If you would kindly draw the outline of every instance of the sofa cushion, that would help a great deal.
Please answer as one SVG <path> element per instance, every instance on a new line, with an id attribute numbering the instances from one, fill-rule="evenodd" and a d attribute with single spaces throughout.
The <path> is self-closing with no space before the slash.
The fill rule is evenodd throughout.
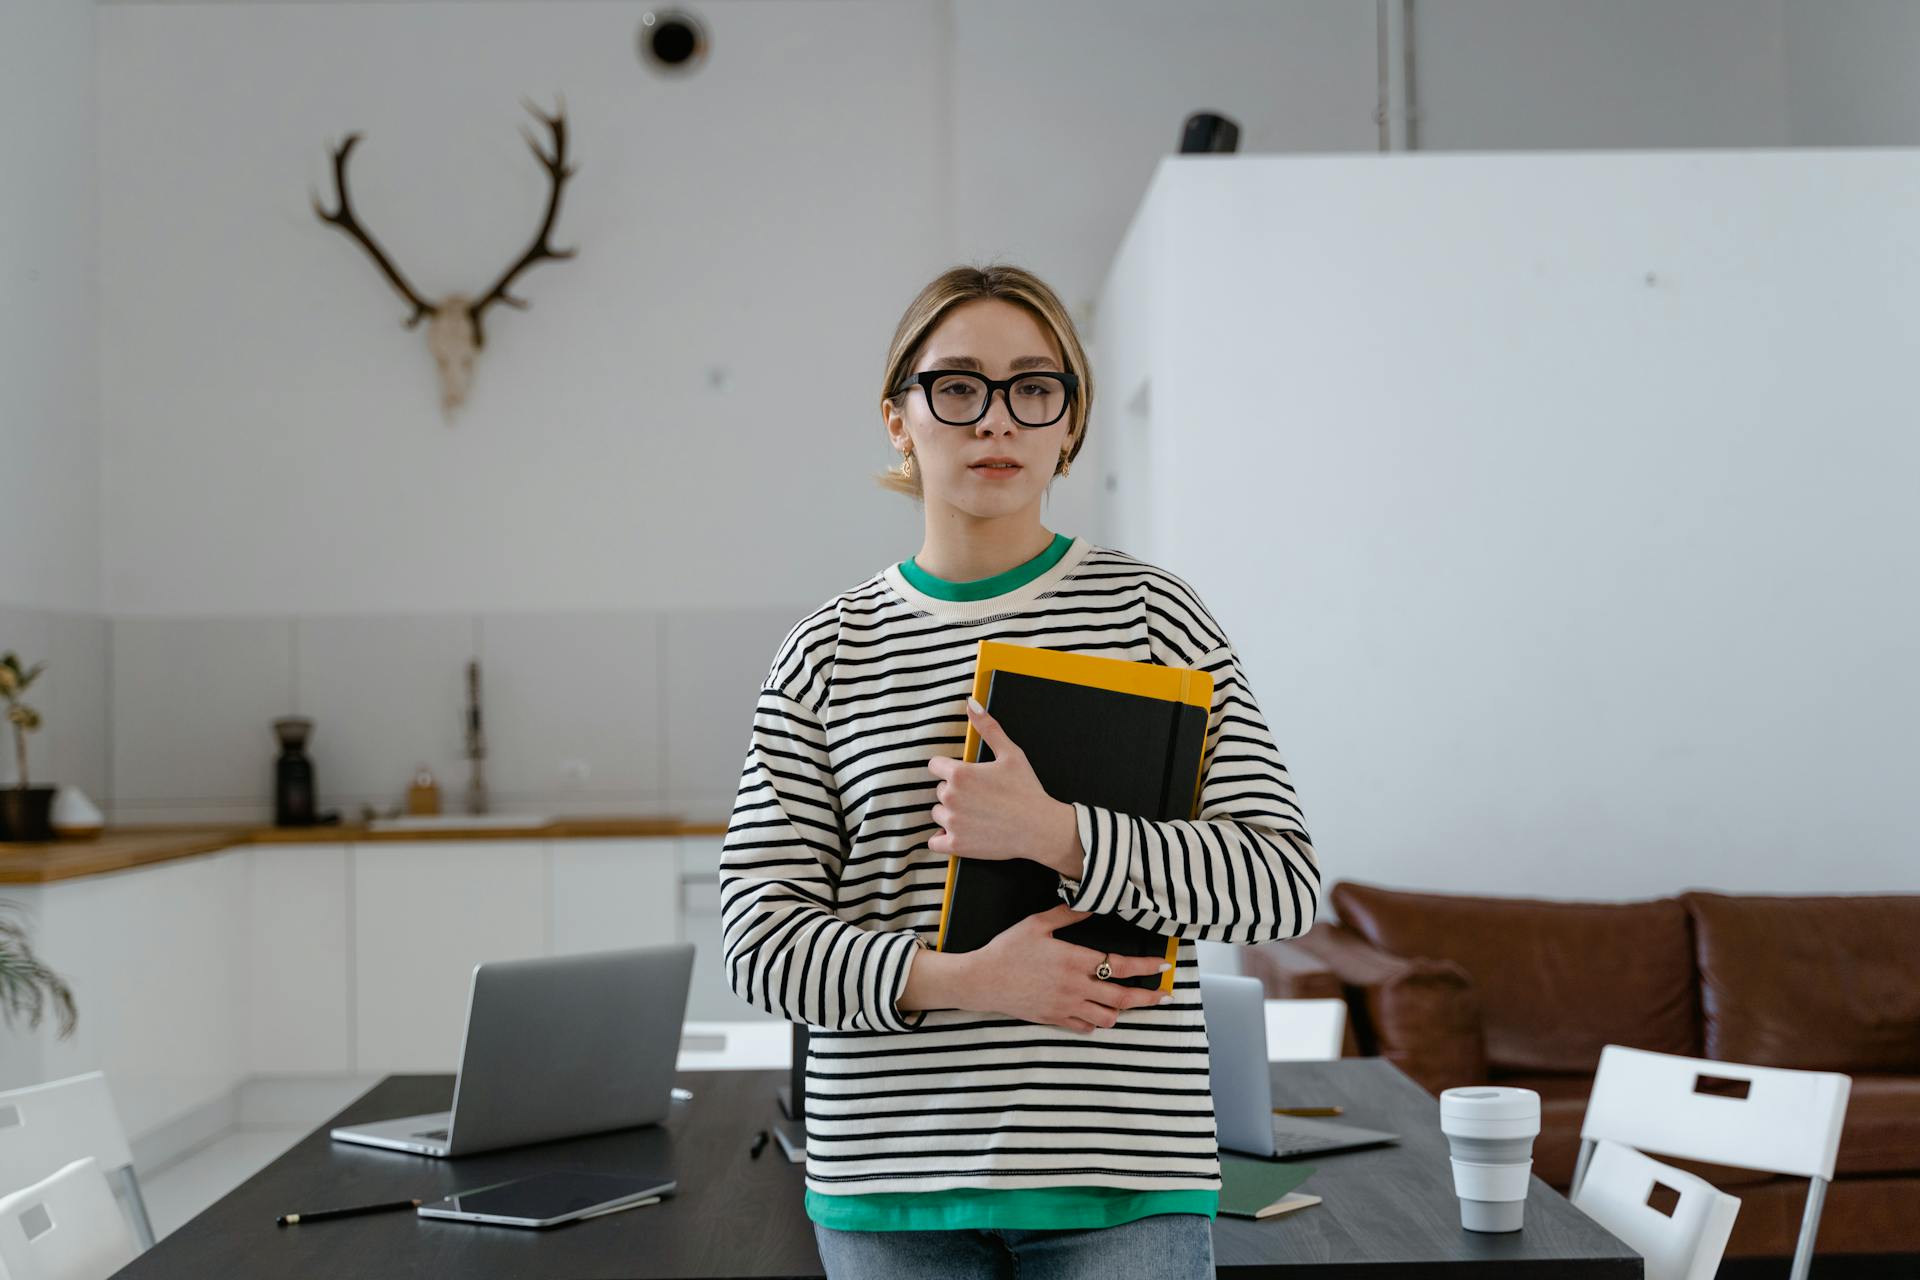
<path id="1" fill-rule="evenodd" d="M 1841 896 L 1737 896 L 1692 891 L 1681 898 L 1691 915 L 1702 985 L 1705 1056 L 1756 1065 L 1848 1072 L 1920 1072 L 1920 952 L 1911 941 L 1920 935 L 1920 894 Z"/>
<path id="2" fill-rule="evenodd" d="M 1920 1200 L 1920 1178 L 1890 1176 L 1837 1179 L 1825 1196 L 1817 1237 L 1817 1260 L 1812 1269 L 1813 1276 L 1911 1276 L 1913 1270 L 1899 1258 L 1863 1259 L 1864 1267 L 1844 1270 L 1832 1266 L 1834 1255 L 1920 1253 L 1920 1216 L 1913 1208 Z M 1806 1178 L 1779 1177 L 1755 1186 L 1730 1189 L 1742 1201 L 1724 1254 L 1729 1259 L 1755 1256 L 1790 1257 L 1797 1243 L 1808 1190 Z M 1787 1276 L 1786 1264 L 1761 1273 L 1727 1267 L 1722 1274 Z"/>
<path id="3" fill-rule="evenodd" d="M 1920 1076 L 1856 1076 L 1852 1079 L 1835 1169 L 1837 1177 L 1867 1174 L 1920 1174 Z"/>
<path id="4" fill-rule="evenodd" d="M 1330 893 L 1338 917 L 1378 947 L 1401 956 L 1454 960 L 1470 975 L 1481 1000 L 1488 1066 L 1503 1071 L 1593 1072 L 1603 1046 L 1613 1044 L 1689 1056 L 1700 1056 L 1697 992 L 1687 910 L 1677 898 L 1627 903 L 1592 903 L 1414 893 L 1341 880 Z"/>

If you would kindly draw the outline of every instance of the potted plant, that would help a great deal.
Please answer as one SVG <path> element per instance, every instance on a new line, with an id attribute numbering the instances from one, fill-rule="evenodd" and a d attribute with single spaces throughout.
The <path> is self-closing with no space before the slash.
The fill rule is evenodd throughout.
<path id="1" fill-rule="evenodd" d="M 16 654 L 10 650 L 0 658 L 0 691 L 8 702 L 7 719 L 13 726 L 19 782 L 12 788 L 0 788 L 0 838 L 16 841 L 50 841 L 55 839 L 51 824 L 51 810 L 57 787 L 30 787 L 27 765 L 26 734 L 40 727 L 40 717 L 36 711 L 19 700 L 19 696 L 46 667 L 44 661 L 24 671 Z"/>
<path id="2" fill-rule="evenodd" d="M 77 1013 L 71 991 L 65 982 L 35 956 L 23 925 L 17 921 L 0 915 L 0 1017 L 12 1029 L 16 1017 L 26 1016 L 31 1029 L 39 1026 L 49 999 L 58 1012 L 59 1036 L 64 1039 L 71 1035 L 77 1023 Z M 19 911 L 19 904 L 0 899 L 0 911 Z"/>

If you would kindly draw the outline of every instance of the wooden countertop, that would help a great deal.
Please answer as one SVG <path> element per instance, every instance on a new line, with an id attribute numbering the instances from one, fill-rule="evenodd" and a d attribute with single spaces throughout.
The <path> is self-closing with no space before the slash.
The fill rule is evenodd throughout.
<path id="1" fill-rule="evenodd" d="M 92 839 L 62 839 L 46 843 L 0 842 L 0 884 L 34 884 L 76 878 L 182 858 L 247 844 L 407 842 L 450 840 L 597 838 L 641 836 L 725 835 L 725 822 L 695 822 L 675 816 L 594 816 L 557 819 L 543 826 L 490 827 L 371 831 L 362 823 L 343 823 L 296 828 L 250 825 L 113 825 Z"/>

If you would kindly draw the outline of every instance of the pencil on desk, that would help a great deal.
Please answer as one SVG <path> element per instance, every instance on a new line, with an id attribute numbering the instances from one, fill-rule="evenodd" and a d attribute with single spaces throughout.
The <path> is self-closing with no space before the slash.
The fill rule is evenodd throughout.
<path id="1" fill-rule="evenodd" d="M 1273 1114 L 1298 1117 L 1317 1117 L 1338 1116 L 1343 1114 L 1343 1108 L 1337 1105 L 1331 1106 L 1303 1107 L 1272 1107 Z"/>
<path id="2" fill-rule="evenodd" d="M 283 1226 L 319 1220 L 403 1209 L 417 1208 L 422 1202 L 419 1198 L 369 1205 L 282 1215 L 276 1219 L 276 1225 Z"/>

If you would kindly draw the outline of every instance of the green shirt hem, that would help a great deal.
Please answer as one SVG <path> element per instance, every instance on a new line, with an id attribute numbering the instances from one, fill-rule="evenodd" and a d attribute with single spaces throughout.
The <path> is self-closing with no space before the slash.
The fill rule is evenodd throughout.
<path id="1" fill-rule="evenodd" d="M 868 1231 L 982 1229 L 1081 1229 L 1106 1227 L 1158 1214 L 1189 1213 L 1217 1217 L 1219 1192 L 1210 1190 L 1143 1191 L 1104 1187 L 1008 1188 L 962 1188 L 937 1191 L 832 1195 L 806 1190 L 805 1208 L 811 1221 L 836 1229 Z"/>

